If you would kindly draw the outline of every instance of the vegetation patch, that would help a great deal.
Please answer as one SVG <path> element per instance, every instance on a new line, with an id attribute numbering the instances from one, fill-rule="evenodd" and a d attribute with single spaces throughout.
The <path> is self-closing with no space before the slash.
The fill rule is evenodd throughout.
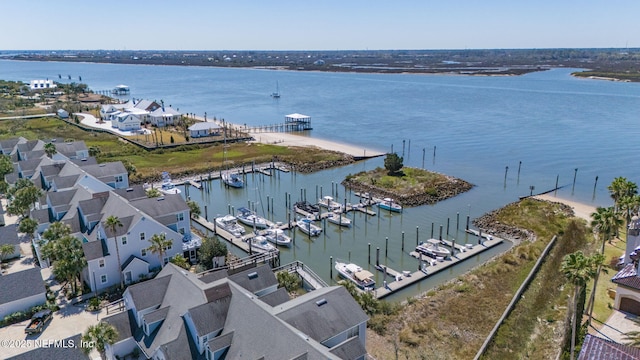
<path id="1" fill-rule="evenodd" d="M 390 175 L 388 170 L 379 167 L 373 170 L 359 173 L 352 175 L 348 175 L 342 184 L 351 189 L 361 192 L 367 192 L 373 196 L 382 198 L 391 197 L 404 206 L 415 206 L 435 203 L 457 195 L 471 189 L 473 185 L 461 179 L 417 168 L 403 167 L 401 171 Z"/>

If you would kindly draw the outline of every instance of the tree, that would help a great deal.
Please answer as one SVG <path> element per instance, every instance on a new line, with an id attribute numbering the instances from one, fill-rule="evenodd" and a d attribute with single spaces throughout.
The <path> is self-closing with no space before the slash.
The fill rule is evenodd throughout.
<path id="1" fill-rule="evenodd" d="M 21 220 L 19 224 L 18 231 L 26 234 L 32 238 L 35 231 L 38 225 L 38 223 L 33 219 L 29 217 L 26 217 Z"/>
<path id="2" fill-rule="evenodd" d="M 54 242 L 51 242 L 54 248 L 56 261 L 53 266 L 53 274 L 59 279 L 66 279 L 71 286 L 71 291 L 75 294 L 77 290 L 76 284 L 81 282 L 81 272 L 87 265 L 82 246 L 82 242 L 76 237 L 70 235 L 66 235 Z"/>
<path id="3" fill-rule="evenodd" d="M 167 239 L 165 233 L 160 234 L 154 234 L 148 241 L 152 244 L 146 249 L 158 255 L 160 260 L 161 266 L 162 268 L 164 265 L 164 256 L 169 247 L 172 246 L 173 242 L 171 239 Z"/>
<path id="4" fill-rule="evenodd" d="M 205 237 L 202 241 L 201 247 L 198 249 L 198 253 L 199 263 L 200 264 L 207 269 L 211 269 L 213 266 L 213 258 L 218 257 L 224 256 L 226 257 L 228 253 L 228 250 L 225 244 L 221 242 L 218 238 L 214 237 Z"/>
<path id="5" fill-rule="evenodd" d="M 302 282 L 299 276 L 293 273 L 286 271 L 279 271 L 276 276 L 278 281 L 279 287 L 284 287 L 287 292 L 293 292 L 300 288 L 302 284 Z"/>
<path id="6" fill-rule="evenodd" d="M 577 304 L 580 293 L 583 287 L 586 286 L 587 282 L 596 275 L 597 264 L 595 259 L 587 257 L 580 251 L 564 255 L 561 266 L 561 271 L 565 277 L 574 287 L 574 292 L 572 304 L 573 312 L 572 320 L 571 355 L 570 359 L 574 360 L 577 322 Z"/>
<path id="7" fill-rule="evenodd" d="M 15 250 L 15 245 L 9 244 L 4 244 L 0 246 L 0 262 L 4 261 L 7 256 L 14 254 Z"/>
<path id="8" fill-rule="evenodd" d="M 93 349 L 97 350 L 104 359 L 106 344 L 112 345 L 119 339 L 119 334 L 114 326 L 105 322 L 100 322 L 95 325 L 90 325 L 82 336 L 82 343 L 89 346 L 83 346 L 82 349 L 85 354 L 89 354 Z"/>
<path id="9" fill-rule="evenodd" d="M 591 225 L 602 241 L 601 253 L 604 254 L 605 242 L 610 240 L 616 229 L 621 223 L 619 219 L 616 216 L 613 207 L 604 208 L 602 207 L 598 207 L 595 212 L 591 214 L 592 219 Z"/>
<path id="10" fill-rule="evenodd" d="M 7 207 L 7 213 L 11 215 L 16 215 L 25 217 L 33 204 L 39 199 L 42 194 L 42 191 L 36 187 L 29 179 L 19 179 L 8 191 L 11 201 Z"/>
<path id="11" fill-rule="evenodd" d="M 101 154 L 101 149 L 97 146 L 90 146 L 88 150 L 89 156 L 96 157 Z"/>
<path id="12" fill-rule="evenodd" d="M 170 259 L 170 262 L 184 269 L 189 270 L 191 266 L 191 265 L 188 261 L 182 254 L 178 254 Z"/>
<path id="13" fill-rule="evenodd" d="M 197 202 L 196 202 L 192 200 L 187 200 L 187 202 L 186 202 L 190 210 L 190 217 L 192 218 L 196 218 L 201 215 L 201 211 L 200 207 Z"/>
<path id="14" fill-rule="evenodd" d="M 384 161 L 384 165 L 386 170 L 388 171 L 388 175 L 397 175 L 400 170 L 402 169 L 403 165 L 403 158 L 398 156 L 396 153 L 391 153 L 386 155 L 386 157 Z"/>
<path id="15" fill-rule="evenodd" d="M 146 190 L 146 194 L 148 198 L 156 198 L 161 196 L 163 194 L 156 188 L 150 188 Z"/>
<path id="16" fill-rule="evenodd" d="M 118 265 L 118 269 L 120 280 L 122 290 L 124 287 L 124 278 L 122 272 L 121 261 L 119 252 L 119 248 L 118 241 L 116 235 L 116 229 L 123 226 L 121 222 L 117 216 L 111 215 L 106 220 L 104 224 L 104 228 L 110 232 L 113 236 L 116 249 L 116 254 Z"/>
<path id="17" fill-rule="evenodd" d="M 52 143 L 46 143 L 44 147 L 45 155 L 46 153 L 47 157 L 52 158 L 52 156 L 56 154 L 57 152 L 55 145 Z"/>

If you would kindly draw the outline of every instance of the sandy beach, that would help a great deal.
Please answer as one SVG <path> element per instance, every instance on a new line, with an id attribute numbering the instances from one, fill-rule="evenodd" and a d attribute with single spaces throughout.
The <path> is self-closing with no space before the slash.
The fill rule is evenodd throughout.
<path id="1" fill-rule="evenodd" d="M 317 147 L 323 149 L 341 152 L 354 156 L 356 158 L 364 158 L 375 157 L 384 155 L 384 153 L 382 152 L 367 148 L 321 139 L 298 135 L 290 133 L 278 132 L 266 132 L 262 133 L 250 133 L 254 138 L 256 142 L 267 144 L 275 144 L 283 146 Z"/>
<path id="2" fill-rule="evenodd" d="M 589 205 L 577 202 L 556 197 L 550 194 L 535 195 L 534 198 L 547 201 L 562 203 L 572 208 L 574 212 L 576 217 L 584 219 L 589 223 L 591 222 L 591 214 L 596 211 L 596 207 Z"/>

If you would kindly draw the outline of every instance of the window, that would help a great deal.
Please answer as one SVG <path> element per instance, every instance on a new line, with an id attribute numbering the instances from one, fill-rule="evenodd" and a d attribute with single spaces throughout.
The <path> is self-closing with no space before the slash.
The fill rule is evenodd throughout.
<path id="1" fill-rule="evenodd" d="M 118 175 L 116 176 L 115 177 L 115 181 L 118 182 L 123 182 L 123 177 L 122 175 Z"/>
<path id="2" fill-rule="evenodd" d="M 179 231 L 180 234 L 184 235 L 185 233 L 185 229 L 184 228 L 180 228 Z"/>
<path id="3" fill-rule="evenodd" d="M 100 259 L 99 262 L 99 267 L 102 268 L 105 266 L 105 261 L 104 259 Z"/>
<path id="4" fill-rule="evenodd" d="M 140 239 L 141 241 L 145 241 L 146 239 L 145 233 L 143 232 L 141 233 L 140 234 Z"/>
<path id="5" fill-rule="evenodd" d="M 103 284 L 107 282 L 107 275 L 101 275 L 101 283 L 103 283 Z"/>
<path id="6" fill-rule="evenodd" d="M 163 260 L 164 265 L 165 265 L 169 262 L 169 258 L 165 257 Z"/>
<path id="7" fill-rule="evenodd" d="M 182 213 L 178 213 L 177 216 L 177 221 L 183 221 L 184 219 L 184 214 Z"/>
<path id="8" fill-rule="evenodd" d="M 172 249 L 172 245 L 170 245 L 166 247 L 166 249 L 167 251 Z"/>
<path id="9" fill-rule="evenodd" d="M 141 256 L 145 257 L 147 254 L 147 250 L 145 249 L 141 249 Z"/>
<path id="10" fill-rule="evenodd" d="M 126 236 L 123 236 L 121 240 L 122 245 L 126 245 L 127 244 L 127 240 Z"/>

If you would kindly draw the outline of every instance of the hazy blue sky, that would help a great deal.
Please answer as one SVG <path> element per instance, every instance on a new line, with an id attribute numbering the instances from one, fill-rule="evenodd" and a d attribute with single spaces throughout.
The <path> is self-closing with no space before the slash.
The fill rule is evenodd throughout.
<path id="1" fill-rule="evenodd" d="M 312 50 L 514 48 L 601 47 L 640 47 L 640 0 L 542 0 L 530 1 L 508 0 L 409 0 L 405 1 L 325 0 L 318 1 L 298 0 L 233 0 L 229 1 L 199 0 L 170 1 L 166 0 L 101 1 L 33 0 L 0 0 L 0 50 L 21 49 L 95 49 L 258 50 Z"/>

